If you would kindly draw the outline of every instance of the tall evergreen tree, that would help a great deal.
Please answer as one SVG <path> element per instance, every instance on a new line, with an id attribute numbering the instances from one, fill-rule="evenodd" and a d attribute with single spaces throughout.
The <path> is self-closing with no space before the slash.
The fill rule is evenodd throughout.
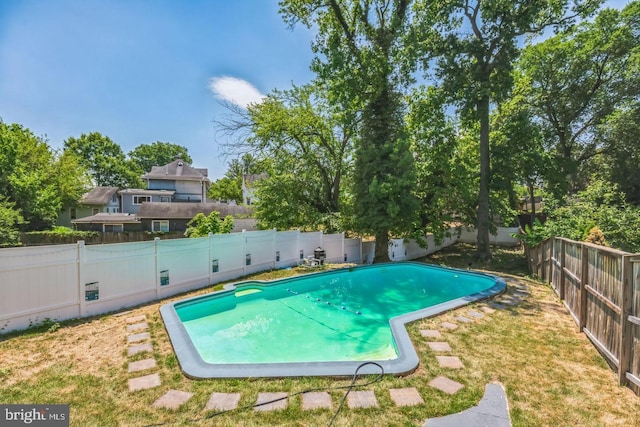
<path id="1" fill-rule="evenodd" d="M 403 117 L 405 108 L 402 93 L 410 79 L 402 42 L 410 20 L 410 0 L 367 0 L 351 1 L 329 0 L 284 0 L 280 3 L 283 16 L 290 25 L 300 22 L 309 27 L 317 27 L 319 32 L 312 48 L 317 54 L 311 67 L 329 91 L 331 100 L 346 110 L 360 110 L 360 130 L 355 147 L 353 199 L 357 231 L 374 235 L 376 239 L 376 261 L 388 261 L 388 244 L 390 233 L 400 235 L 412 231 L 417 205 L 412 193 L 415 180 L 414 165 Z"/>

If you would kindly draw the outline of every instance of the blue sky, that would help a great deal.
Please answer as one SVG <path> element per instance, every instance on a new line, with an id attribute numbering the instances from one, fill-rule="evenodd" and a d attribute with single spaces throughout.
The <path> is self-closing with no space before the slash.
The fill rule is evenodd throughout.
<path id="1" fill-rule="evenodd" d="M 276 88 L 286 89 L 293 83 L 301 85 L 314 78 L 309 68 L 313 54 L 309 46 L 314 35 L 301 25 L 289 30 L 278 14 L 277 0 L 0 0 L 0 116 L 7 123 L 20 123 L 39 136 L 46 136 L 52 148 L 61 148 L 65 139 L 96 131 L 118 143 L 126 153 L 140 144 L 158 141 L 170 142 L 187 147 L 196 167 L 207 167 L 212 180 L 222 177 L 226 169 L 226 160 L 219 145 L 225 141 L 215 130 L 213 121 L 227 113 L 220 100 L 245 104 Z M 627 0 L 611 0 L 608 4 L 617 8 L 628 4 Z"/>
<path id="2" fill-rule="evenodd" d="M 227 111 L 220 105 L 222 97 L 242 104 L 254 100 L 276 88 L 285 89 L 293 83 L 303 84 L 314 78 L 309 68 L 312 57 L 310 46 L 312 34 L 301 25 L 292 30 L 288 29 L 278 14 L 278 6 L 275 0 L 212 1 L 112 0 L 0 0 L 0 117 L 7 123 L 21 123 L 39 136 L 47 136 L 51 148 L 61 148 L 66 138 L 96 131 L 108 136 L 127 152 L 140 144 L 158 141 L 172 142 L 187 147 L 196 167 L 207 167 L 212 180 L 221 177 L 227 169 L 213 122 Z"/>

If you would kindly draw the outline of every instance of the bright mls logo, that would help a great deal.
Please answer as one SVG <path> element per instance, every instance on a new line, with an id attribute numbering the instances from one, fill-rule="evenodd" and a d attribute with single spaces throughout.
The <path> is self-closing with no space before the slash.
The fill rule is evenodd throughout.
<path id="1" fill-rule="evenodd" d="M 69 405 L 61 405 L 61 404 L 47 405 L 11 404 L 13 405 L 0 405 L 0 425 L 5 426 L 22 426 L 26 425 L 35 426 L 58 427 L 69 427 Z"/>

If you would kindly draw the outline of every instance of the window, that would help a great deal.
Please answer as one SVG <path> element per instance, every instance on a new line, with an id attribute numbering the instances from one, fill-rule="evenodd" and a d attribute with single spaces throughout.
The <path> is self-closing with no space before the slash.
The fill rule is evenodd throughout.
<path id="1" fill-rule="evenodd" d="M 123 224 L 104 224 L 103 227 L 103 232 L 123 232 Z"/>
<path id="2" fill-rule="evenodd" d="M 70 208 L 70 217 L 72 220 L 77 218 L 77 215 L 76 208 Z"/>
<path id="3" fill-rule="evenodd" d="M 135 205 L 139 205 L 145 202 L 151 202 L 151 197 L 149 196 L 138 196 L 134 195 L 133 198 L 133 204 Z"/>
<path id="4" fill-rule="evenodd" d="M 167 220 L 156 220 L 152 221 L 152 231 L 155 232 L 168 232 L 169 230 L 169 221 Z"/>
<path id="5" fill-rule="evenodd" d="M 160 198 L 160 202 L 164 202 L 165 203 L 170 202 L 170 197 L 168 196 L 161 196 Z"/>
<path id="6" fill-rule="evenodd" d="M 99 213 L 101 211 L 97 208 L 93 208 L 92 211 L 92 215 L 95 215 Z"/>

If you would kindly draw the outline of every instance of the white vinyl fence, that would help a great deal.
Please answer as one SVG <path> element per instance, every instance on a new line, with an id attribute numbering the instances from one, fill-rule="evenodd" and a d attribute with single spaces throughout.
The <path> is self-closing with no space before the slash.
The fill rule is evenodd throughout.
<path id="1" fill-rule="evenodd" d="M 164 298 L 264 270 L 284 268 L 299 264 L 319 247 L 325 250 L 327 263 L 371 263 L 374 257 L 374 243 L 345 238 L 344 234 L 302 233 L 298 231 L 279 232 L 272 230 L 225 234 L 193 239 L 178 239 L 95 245 L 86 245 L 81 240 L 78 244 L 0 249 L 0 333 L 26 328 L 49 319 L 55 321 L 101 314 Z M 456 242 L 459 238 L 455 235 L 436 246 L 432 236 L 427 236 L 428 248 L 421 248 L 414 241 L 390 240 L 389 256 L 392 261 L 410 260 L 426 255 Z"/>

